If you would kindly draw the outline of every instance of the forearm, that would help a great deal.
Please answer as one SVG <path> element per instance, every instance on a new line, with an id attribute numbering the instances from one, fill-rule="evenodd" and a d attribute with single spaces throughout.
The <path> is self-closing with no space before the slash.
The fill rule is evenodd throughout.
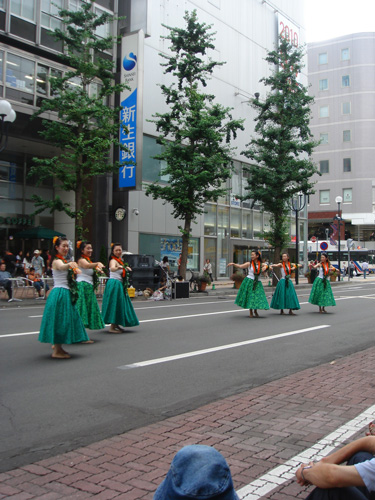
<path id="1" fill-rule="evenodd" d="M 316 486 L 324 489 L 336 487 L 357 486 L 363 486 L 364 484 L 361 477 L 354 466 L 345 466 L 320 462 L 319 462 L 311 467 L 303 470 L 303 476 L 306 481 Z"/>
<path id="2" fill-rule="evenodd" d="M 351 456 L 360 451 L 365 451 L 375 455 L 375 436 L 367 436 L 356 440 L 350 443 L 326 457 L 321 460 L 324 463 L 336 464 L 340 464 L 347 461 Z"/>

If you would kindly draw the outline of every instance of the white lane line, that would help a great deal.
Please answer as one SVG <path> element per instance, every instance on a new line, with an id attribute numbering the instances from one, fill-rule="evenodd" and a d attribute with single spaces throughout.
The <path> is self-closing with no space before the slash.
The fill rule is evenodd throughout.
<path id="1" fill-rule="evenodd" d="M 38 331 L 34 332 L 28 332 L 16 333 L 12 334 L 0 335 L 0 338 L 4 338 L 20 336 L 31 335 L 37 334 L 40 332 Z"/>
<path id="2" fill-rule="evenodd" d="M 312 461 L 317 461 L 331 453 L 331 452 L 364 428 L 368 423 L 374 419 L 375 405 L 373 405 L 353 419 L 325 437 L 310 448 L 303 451 L 299 454 L 290 459 L 283 464 L 273 469 L 236 492 L 241 500 L 258 500 L 282 484 L 294 478 L 295 473 L 300 464 Z"/>
<path id="3" fill-rule="evenodd" d="M 321 325 L 299 330 L 268 336 L 240 342 L 199 350 L 166 357 L 134 363 L 129 365 L 122 365 L 117 368 L 124 370 L 132 368 L 143 367 L 167 362 L 191 357 L 214 352 L 230 349 L 247 345 L 259 343 L 304 333 L 311 331 L 322 329 L 330 327 L 330 325 Z"/>
<path id="4" fill-rule="evenodd" d="M 140 310 L 161 309 L 159 308 L 183 307 L 185 307 L 201 305 L 220 304 L 218 305 L 225 303 L 233 303 L 233 302 L 232 298 L 231 300 L 221 300 L 220 302 L 216 301 L 210 302 L 203 302 L 205 303 L 199 302 L 190 303 L 178 304 L 174 304 L 168 305 L 168 304 L 161 306 L 153 306 L 137 307 L 133 308 L 137 311 Z M 32 316 L 28 316 L 28 318 L 40 318 L 44 315 L 34 315 Z"/>

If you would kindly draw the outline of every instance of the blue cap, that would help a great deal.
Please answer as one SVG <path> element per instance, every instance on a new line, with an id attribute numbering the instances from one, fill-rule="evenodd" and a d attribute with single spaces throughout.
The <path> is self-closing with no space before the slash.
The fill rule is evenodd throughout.
<path id="1" fill-rule="evenodd" d="M 199 500 L 239 500 L 234 488 L 229 467 L 223 456 L 215 449 L 211 447 L 202 445 L 189 445 L 181 449 L 175 456 L 166 477 L 157 490 L 154 496 L 154 500 L 186 500 L 190 499 Z"/>

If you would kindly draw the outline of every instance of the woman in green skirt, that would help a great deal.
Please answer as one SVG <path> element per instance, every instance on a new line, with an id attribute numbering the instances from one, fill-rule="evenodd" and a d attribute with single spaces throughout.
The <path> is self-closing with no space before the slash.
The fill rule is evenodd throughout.
<path id="1" fill-rule="evenodd" d="M 312 289 L 310 295 L 309 299 L 309 303 L 319 306 L 319 313 L 328 313 L 325 309 L 326 306 L 335 306 L 336 304 L 328 277 L 330 271 L 335 271 L 336 269 L 330 265 L 327 252 L 323 252 L 321 255 L 321 262 L 312 267 L 319 270 L 319 274 L 314 281 Z"/>
<path id="2" fill-rule="evenodd" d="M 128 285 L 127 272 L 132 270 L 122 261 L 122 247 L 120 243 L 115 243 L 111 245 L 111 253 L 109 257 L 109 265 L 110 275 L 105 288 L 102 307 L 102 316 L 105 323 L 110 323 L 110 327 L 109 332 L 114 333 L 120 333 L 125 331 L 121 326 L 138 326 L 139 322 L 127 292 Z"/>
<path id="3" fill-rule="evenodd" d="M 292 282 L 290 279 L 292 272 L 302 265 L 297 266 L 290 263 L 289 256 L 287 253 L 282 253 L 282 262 L 278 264 L 273 264 L 269 267 L 273 268 L 280 268 L 281 272 L 281 278 L 278 283 L 272 298 L 270 306 L 273 309 L 280 310 L 280 314 L 284 315 L 284 309 L 289 309 L 289 315 L 296 315 L 292 312 L 301 308 Z"/>
<path id="4" fill-rule="evenodd" d="M 250 314 L 250 318 L 259 317 L 258 313 L 258 309 L 269 310 L 269 305 L 261 281 L 259 280 L 260 274 L 268 269 L 268 265 L 261 262 L 261 255 L 259 251 L 251 251 L 251 261 L 243 264 L 229 263 L 227 267 L 232 266 L 242 269 L 248 269 L 248 276 L 243 281 L 236 297 L 235 304 L 245 309 L 249 309 Z"/>
<path id="5" fill-rule="evenodd" d="M 63 359 L 69 359 L 71 356 L 62 348 L 62 344 L 70 344 L 83 342 L 89 340 L 82 321 L 74 304 L 77 298 L 77 291 L 76 287 L 75 274 L 79 273 L 78 264 L 75 262 L 68 262 L 66 259 L 69 249 L 68 241 L 64 238 L 55 237 L 53 240 L 54 250 L 53 254 L 52 271 L 54 281 L 54 285 L 48 297 L 44 311 L 38 341 L 45 343 L 52 343 L 52 358 Z"/>
<path id="6" fill-rule="evenodd" d="M 99 330 L 105 327 L 96 298 L 95 292 L 99 284 L 99 275 L 103 273 L 103 264 L 99 262 L 92 262 L 91 258 L 93 251 L 92 244 L 87 241 L 77 241 L 78 256 L 77 261 L 81 273 L 77 276 L 78 298 L 76 306 L 81 317 L 85 327 L 91 330 Z M 93 343 L 93 340 L 89 340 L 84 343 Z"/>

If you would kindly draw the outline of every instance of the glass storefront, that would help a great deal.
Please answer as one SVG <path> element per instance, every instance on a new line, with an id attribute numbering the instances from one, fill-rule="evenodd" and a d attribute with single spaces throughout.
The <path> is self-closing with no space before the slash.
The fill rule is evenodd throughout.
<path id="1" fill-rule="evenodd" d="M 139 236 L 139 254 L 153 255 L 156 260 L 160 261 L 167 255 L 171 271 L 177 272 L 178 267 L 177 262 L 182 249 L 182 239 L 183 238 L 171 235 L 160 235 L 140 233 Z M 199 238 L 191 238 L 189 243 L 187 269 L 199 270 Z"/>

